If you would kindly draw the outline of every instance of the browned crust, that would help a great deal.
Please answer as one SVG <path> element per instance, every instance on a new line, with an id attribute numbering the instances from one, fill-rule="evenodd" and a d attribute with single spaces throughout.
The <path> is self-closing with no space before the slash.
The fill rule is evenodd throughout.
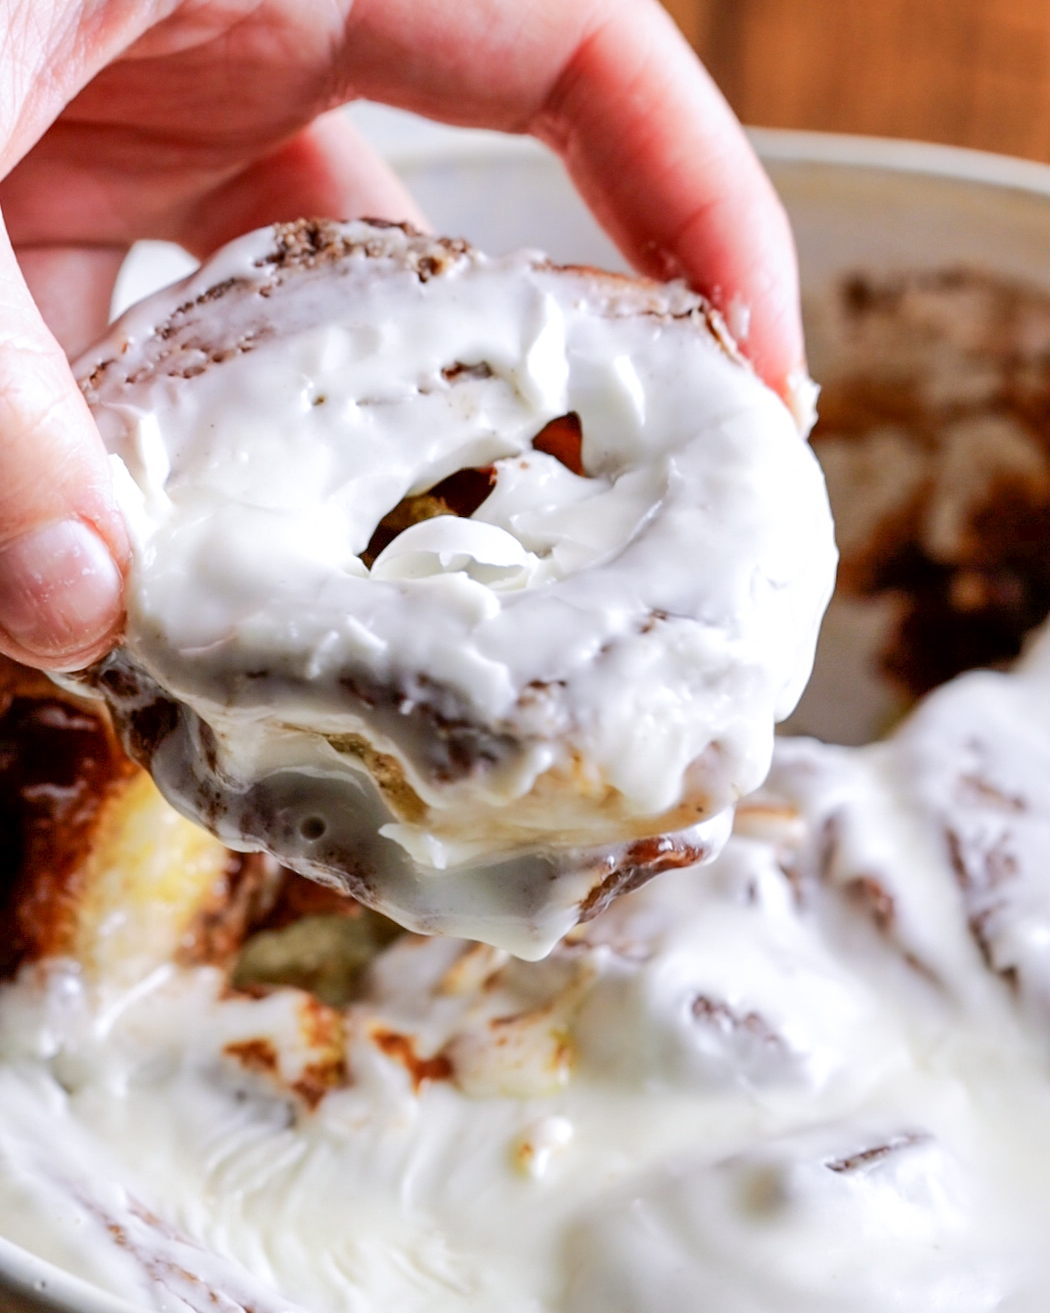
<path id="1" fill-rule="evenodd" d="M 254 1075 L 266 1078 L 298 1097 L 310 1112 L 314 1111 L 328 1093 L 349 1084 L 350 1076 L 344 1053 L 345 1037 L 342 1017 L 331 1008 L 307 996 L 299 1003 L 299 1023 L 303 1042 L 320 1052 L 320 1056 L 304 1065 L 296 1079 L 286 1085 L 282 1082 L 280 1055 L 273 1041 L 265 1036 L 255 1036 L 227 1043 L 223 1049 L 223 1054 Z"/>
<path id="2" fill-rule="evenodd" d="M 549 422 L 533 440 L 533 449 L 552 456 L 573 473 L 579 476 L 586 475 L 582 458 L 582 426 L 579 416 L 573 411 Z"/>
<path id="3" fill-rule="evenodd" d="M 351 237 L 339 222 L 324 218 L 301 218 L 293 221 L 274 225 L 274 249 L 261 263 L 286 271 L 301 269 L 312 269 L 341 262 L 355 255 L 376 259 L 388 257 L 394 252 L 388 236 L 396 231 L 411 239 L 399 252 L 404 266 L 425 282 L 446 272 L 471 250 L 467 241 L 424 234 L 409 224 L 376 219 L 365 220 L 374 234 L 362 240 Z"/>
<path id="4" fill-rule="evenodd" d="M 12 974 L 21 963 L 68 951 L 76 923 L 85 861 L 103 805 L 138 772 L 121 751 L 106 711 L 98 703 L 86 703 L 59 690 L 44 676 L 0 657 L 0 977 Z"/>
<path id="5" fill-rule="evenodd" d="M 272 912 L 288 873 L 283 871 L 268 855 L 260 853 L 242 854 L 231 853 L 225 876 L 198 911 L 181 941 L 176 961 L 186 966 L 207 965 L 230 966 L 248 934 Z"/>
<path id="6" fill-rule="evenodd" d="M 279 1070 L 279 1056 L 272 1041 L 264 1037 L 256 1037 L 241 1041 L 231 1041 L 223 1047 L 223 1053 L 232 1058 L 247 1070 L 254 1073 L 275 1076 Z"/>
<path id="7" fill-rule="evenodd" d="M 345 1055 L 346 1038 L 343 1018 L 340 1013 L 312 997 L 306 997 L 299 1006 L 300 1025 L 304 1039 L 311 1046 L 323 1051 L 323 1056 L 305 1066 L 291 1088 L 310 1110 L 314 1109 L 330 1091 L 349 1085 L 350 1075 Z"/>
<path id="8" fill-rule="evenodd" d="M 496 473 L 493 465 L 479 468 L 464 468 L 449 476 L 424 493 L 405 498 L 383 517 L 376 528 L 361 558 L 370 569 L 376 558 L 401 532 L 415 524 L 444 515 L 469 517 L 483 504 L 495 485 Z"/>
<path id="9" fill-rule="evenodd" d="M 657 875 L 666 871 L 695 865 L 709 855 L 710 850 L 707 844 L 693 838 L 686 832 L 642 839 L 628 846 L 620 856 L 607 858 L 607 867 L 613 868 L 599 878 L 579 906 L 579 922 L 585 922 L 599 915 L 618 897 L 639 888 Z"/>
<path id="10" fill-rule="evenodd" d="M 105 706 L 62 691 L 43 674 L 0 657 L 0 978 L 12 975 L 21 964 L 69 952 L 72 948 L 88 863 L 106 805 L 142 774 L 123 752 Z M 304 915 L 361 913 L 358 903 L 279 867 L 267 855 L 230 853 L 224 877 L 198 912 L 181 945 L 177 960 L 186 965 L 230 965 L 251 930 L 288 924 Z"/>
<path id="11" fill-rule="evenodd" d="M 330 276 L 351 259 L 391 260 L 424 282 L 447 275 L 461 263 L 476 258 L 475 250 L 465 240 L 422 234 L 407 224 L 371 219 L 356 221 L 352 227 L 327 218 L 303 218 L 272 226 L 272 249 L 255 261 L 256 275 L 224 277 L 168 312 L 144 340 L 133 345 L 121 338 L 119 325 L 99 347 L 101 357 L 81 366 L 80 386 L 91 404 L 118 397 L 123 388 L 156 376 L 191 378 L 281 333 L 280 290 L 301 277 Z M 563 267 L 543 260 L 536 266 L 576 284 L 597 313 L 612 316 L 645 315 L 668 319 L 694 319 L 730 356 L 746 367 L 720 318 L 706 299 L 678 284 L 665 285 L 643 278 L 576 265 Z M 247 300 L 251 313 L 231 312 L 231 307 Z M 457 362 L 451 362 L 446 378 L 453 381 Z"/>
<path id="12" fill-rule="evenodd" d="M 442 1053 L 426 1058 L 420 1056 L 416 1051 L 413 1036 L 380 1027 L 371 1031 L 371 1039 L 385 1055 L 404 1066 L 410 1077 L 414 1091 L 418 1093 L 424 1085 L 433 1081 L 450 1080 L 453 1074 L 452 1061 Z"/>
<path id="13" fill-rule="evenodd" d="M 341 1058 L 334 1058 L 305 1065 L 298 1079 L 291 1085 L 292 1092 L 298 1096 L 310 1111 L 314 1111 L 330 1091 L 345 1087 L 349 1082 L 349 1074 L 345 1059 Z"/>

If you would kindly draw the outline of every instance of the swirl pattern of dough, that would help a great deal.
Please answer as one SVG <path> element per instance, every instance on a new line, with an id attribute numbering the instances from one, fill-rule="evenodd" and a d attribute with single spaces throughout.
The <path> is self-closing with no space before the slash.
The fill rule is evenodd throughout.
<path id="1" fill-rule="evenodd" d="M 805 682 L 836 559 L 820 469 L 782 402 L 750 372 L 706 302 L 685 289 L 553 265 L 532 253 L 491 260 L 464 245 L 384 225 L 302 223 L 263 230 L 234 242 L 185 283 L 134 308 L 76 368 L 112 455 L 135 546 L 125 644 L 92 673 L 167 797 L 235 847 L 267 849 L 300 871 L 342 886 L 413 928 L 474 936 L 534 957 L 623 886 L 716 851 L 728 828 L 724 812 L 767 773 L 774 722 L 791 711 Z"/>

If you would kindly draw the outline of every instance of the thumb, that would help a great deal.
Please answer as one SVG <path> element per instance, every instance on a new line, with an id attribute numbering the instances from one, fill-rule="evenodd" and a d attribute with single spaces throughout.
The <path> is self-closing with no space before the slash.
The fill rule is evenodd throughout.
<path id="1" fill-rule="evenodd" d="M 122 574 L 129 553 L 125 527 L 114 501 L 104 447 L 61 348 L 48 330 L 28 290 L 0 220 L 0 651 L 28 664 L 53 669 L 79 669 L 108 649 L 116 638 L 122 617 Z"/>

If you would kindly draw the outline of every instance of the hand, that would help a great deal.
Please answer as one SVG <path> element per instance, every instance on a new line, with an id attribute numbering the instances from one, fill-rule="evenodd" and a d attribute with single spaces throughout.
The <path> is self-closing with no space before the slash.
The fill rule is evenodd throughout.
<path id="1" fill-rule="evenodd" d="M 362 95 L 449 122 L 533 134 L 559 151 L 590 208 L 639 270 L 658 277 L 683 276 L 725 310 L 743 308 L 751 327 L 744 347 L 758 371 L 780 392 L 803 361 L 794 252 L 786 217 L 733 115 L 656 0 L 384 0 L 40 0 L 29 5 L 0 0 L 0 68 L 7 91 L 0 106 L 0 196 L 8 237 L 0 226 L 0 651 L 43 668 L 78 669 L 108 649 L 120 631 L 122 577 L 129 553 L 124 525 L 112 498 L 104 449 L 65 361 L 104 329 L 115 274 L 130 244 L 140 238 L 173 239 L 202 257 L 243 230 L 307 213 L 422 220 L 410 198 L 335 107 Z"/>

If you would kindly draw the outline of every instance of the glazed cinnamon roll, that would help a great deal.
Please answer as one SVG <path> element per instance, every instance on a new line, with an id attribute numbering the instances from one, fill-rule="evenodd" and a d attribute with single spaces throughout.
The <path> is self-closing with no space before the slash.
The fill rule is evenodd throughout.
<path id="1" fill-rule="evenodd" d="M 132 756 L 147 765 L 167 798 L 234 848 L 260 849 L 421 931 L 469 935 L 534 958 L 616 894 L 665 868 L 701 861 L 721 848 L 734 800 L 759 785 L 769 766 L 774 722 L 791 711 L 809 673 L 817 628 L 832 585 L 835 554 L 822 476 L 786 405 L 747 367 L 710 305 L 687 289 L 553 264 L 533 252 L 491 260 L 466 245 L 387 224 L 300 222 L 259 231 L 230 244 L 187 281 L 133 308 L 76 369 L 108 446 L 134 543 L 125 641 L 85 677 L 111 704 Z"/>

